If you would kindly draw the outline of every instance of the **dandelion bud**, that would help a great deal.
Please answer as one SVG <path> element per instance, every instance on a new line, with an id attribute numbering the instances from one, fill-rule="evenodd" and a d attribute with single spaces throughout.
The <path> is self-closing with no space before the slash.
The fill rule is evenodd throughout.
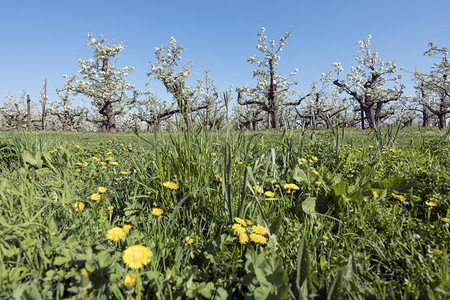
<path id="1" fill-rule="evenodd" d="M 124 285 L 127 290 L 129 290 L 133 288 L 135 284 L 137 276 L 136 274 L 127 274 L 124 278 Z"/>

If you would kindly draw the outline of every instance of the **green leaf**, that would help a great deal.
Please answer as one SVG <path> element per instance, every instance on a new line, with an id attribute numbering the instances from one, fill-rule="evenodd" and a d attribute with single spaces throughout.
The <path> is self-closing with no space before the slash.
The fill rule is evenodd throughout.
<path id="1" fill-rule="evenodd" d="M 216 290 L 216 293 L 214 299 L 220 300 L 224 300 L 228 299 L 228 293 L 224 288 L 220 287 L 219 286 Z"/>
<path id="2" fill-rule="evenodd" d="M 308 291 L 312 289 L 311 274 L 311 264 L 309 252 L 308 247 L 308 243 L 305 236 L 303 236 L 300 246 L 298 250 L 297 261 L 297 274 L 296 283 L 297 289 L 300 294 L 300 291 L 304 291 L 306 289 L 306 296 L 308 293 Z M 306 282 L 306 286 L 304 288 L 303 286 Z M 302 283 L 302 286 L 299 285 Z"/>
<path id="3" fill-rule="evenodd" d="M 308 182 L 308 177 L 306 173 L 301 169 L 297 166 L 298 167 L 295 167 L 293 174 L 293 179 L 298 182 Z"/>
<path id="4" fill-rule="evenodd" d="M 333 191 L 334 196 L 339 196 L 344 195 L 347 193 L 348 189 L 348 182 L 346 181 L 342 181 L 334 185 L 332 189 Z"/>
<path id="5" fill-rule="evenodd" d="M 214 285 L 212 282 L 208 282 L 206 285 L 203 281 L 203 283 L 201 283 L 199 289 L 198 288 L 198 293 L 202 296 L 208 299 L 210 299 L 212 295 L 212 291 L 214 290 Z"/>
<path id="6" fill-rule="evenodd" d="M 34 155 L 27 151 L 26 151 L 22 153 L 22 157 L 23 161 L 35 167 L 40 168 L 42 167 L 42 163 L 41 154 L 39 153 L 37 153 Z"/>
<path id="7" fill-rule="evenodd" d="M 316 204 L 317 198 L 315 197 L 308 197 L 303 201 L 301 205 L 304 212 L 309 215 L 315 215 L 316 213 Z"/>
<path id="8" fill-rule="evenodd" d="M 322 271 L 323 271 L 327 269 L 328 264 L 327 260 L 323 254 L 321 257 L 320 255 L 319 264 Z"/>
<path id="9" fill-rule="evenodd" d="M 72 259 L 69 257 L 63 256 L 59 256 L 55 258 L 54 263 L 55 265 L 60 266 L 70 261 Z"/>

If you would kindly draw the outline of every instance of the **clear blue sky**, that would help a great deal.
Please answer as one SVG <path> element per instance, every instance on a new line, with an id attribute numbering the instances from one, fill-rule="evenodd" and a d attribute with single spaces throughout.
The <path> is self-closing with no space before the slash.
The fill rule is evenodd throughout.
<path id="1" fill-rule="evenodd" d="M 36 104 L 45 78 L 48 78 L 48 96 L 53 100 L 56 96 L 55 90 L 65 83 L 61 75 L 74 73 L 78 70 L 77 55 L 85 59 L 92 58 L 92 49 L 85 46 L 88 31 L 95 35 L 104 34 L 108 41 L 124 42 L 125 46 L 118 65 L 135 67 L 135 72 L 129 79 L 141 91 L 148 80 L 149 62 L 155 60 L 154 48 L 169 42 L 168 35 L 174 35 L 178 43 L 185 47 L 183 61 L 193 60 L 194 72 L 201 76 L 202 66 L 208 69 L 220 91 L 252 82 L 252 71 L 255 67 L 245 61 L 248 57 L 257 53 L 257 33 L 261 27 L 265 27 L 268 38 L 277 40 L 292 25 L 292 35 L 282 53 L 279 69 L 280 73 L 287 76 L 294 68 L 300 69 L 297 79 L 302 83 L 296 88 L 299 93 L 306 93 L 312 82 L 320 80 L 320 74 L 334 62 L 341 62 L 347 74 L 351 65 L 356 65 L 353 55 L 359 50 L 356 41 L 372 35 L 371 45 L 386 60 L 392 60 L 399 66 L 411 71 L 427 71 L 434 60 L 422 55 L 431 40 L 440 46 L 450 47 L 450 0 L 444 0 L 378 0 L 368 1 L 360 0 L 258 1 L 236 0 L 222 1 L 177 1 L 95 0 L 59 1 L 14 0 L 2 2 L 0 13 L 0 31 L 2 40 L 0 51 L 0 99 L 4 99 L 9 91 L 19 96 L 25 87 Z M 165 99 L 170 99 L 160 85 L 152 83 L 155 92 Z M 405 74 L 403 81 L 408 88 L 407 94 L 413 93 L 409 75 Z"/>

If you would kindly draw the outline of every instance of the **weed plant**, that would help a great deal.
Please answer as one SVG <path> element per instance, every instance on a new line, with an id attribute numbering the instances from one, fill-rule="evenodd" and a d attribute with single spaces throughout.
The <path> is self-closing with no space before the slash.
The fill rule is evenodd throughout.
<path id="1" fill-rule="evenodd" d="M 450 297 L 449 237 L 450 207 L 450 151 L 448 133 L 408 128 L 393 128 L 373 132 L 342 128 L 326 131 L 317 129 L 258 133 L 236 132 L 179 131 L 175 133 L 102 135 L 98 134 L 28 133 L 1 133 L 0 140 L 0 299 L 184 299 L 189 298 L 236 299 L 446 299 Z"/>

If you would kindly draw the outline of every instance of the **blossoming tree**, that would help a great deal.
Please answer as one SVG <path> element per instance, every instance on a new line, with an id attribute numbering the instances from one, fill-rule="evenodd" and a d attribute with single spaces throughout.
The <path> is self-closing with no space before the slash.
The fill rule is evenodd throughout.
<path id="1" fill-rule="evenodd" d="M 327 91 L 329 83 L 326 79 L 323 79 L 320 87 L 318 89 L 316 81 L 312 83 L 309 95 L 305 100 L 306 105 L 300 108 L 294 108 L 298 118 L 304 120 L 304 126 L 307 127 L 311 125 L 314 127 L 321 123 L 329 130 L 333 124 L 339 123 L 339 120 L 343 121 L 342 118 L 337 118 L 338 116 L 342 117 L 343 112 L 349 108 L 346 99 L 342 99 L 336 88 Z"/>
<path id="2" fill-rule="evenodd" d="M 295 94 L 295 90 L 290 89 L 299 82 L 288 80 L 287 78 L 277 74 L 276 68 L 280 60 L 279 54 L 287 43 L 287 39 L 291 36 L 291 29 L 280 38 L 277 46 L 274 40 L 267 41 L 267 36 L 264 35 L 265 30 L 264 26 L 257 35 L 259 43 L 256 48 L 262 53 L 262 57 L 255 55 L 248 58 L 247 61 L 258 66 L 258 69 L 253 71 L 253 78 L 257 78 L 257 84 L 255 88 L 251 88 L 247 85 L 236 89 L 238 93 L 238 98 L 237 100 L 240 105 L 253 105 L 257 106 L 264 111 L 270 116 L 270 122 L 271 128 L 280 128 L 280 119 L 279 114 L 280 106 L 294 105 L 293 106 L 299 105 L 306 96 L 296 101 L 288 102 L 290 96 Z M 290 75 L 291 80 L 298 72 L 297 68 Z"/>
<path id="3" fill-rule="evenodd" d="M 63 131 L 67 131 L 70 129 L 72 129 L 86 117 L 87 110 L 83 107 L 73 107 L 72 100 L 72 93 L 71 86 L 76 77 L 70 76 L 62 88 L 56 89 L 56 93 L 59 95 L 59 100 L 52 101 L 48 110 L 49 114 L 57 117 L 61 125 Z"/>
<path id="4" fill-rule="evenodd" d="M 184 50 L 183 46 L 177 44 L 175 37 L 170 36 L 170 42 L 161 46 L 156 48 L 155 53 L 157 62 L 151 63 L 151 70 L 147 75 L 163 84 L 167 92 L 172 95 L 173 101 L 167 106 L 166 104 L 156 103 L 154 97 L 152 100 L 154 106 L 160 106 L 158 114 L 153 116 L 152 120 L 166 119 L 176 114 L 181 113 L 187 127 L 191 127 L 191 123 L 189 119 L 190 114 L 197 111 L 209 108 L 218 98 L 217 93 L 212 99 L 201 97 L 202 85 L 203 84 L 200 80 L 195 87 L 188 86 L 187 82 L 192 73 L 193 64 L 190 62 L 180 67 L 181 57 Z"/>
<path id="5" fill-rule="evenodd" d="M 74 76 L 70 89 L 76 94 L 81 94 L 92 100 L 92 105 L 100 116 L 97 122 L 100 123 L 102 131 L 116 132 L 116 116 L 123 113 L 128 107 L 136 101 L 139 94 L 133 85 L 126 81 L 126 77 L 134 70 L 133 67 L 125 67 L 121 68 L 117 67 L 117 61 L 120 53 L 124 48 L 123 42 L 119 45 L 113 44 L 109 44 L 105 45 L 106 39 L 102 34 L 97 41 L 89 32 L 87 46 L 93 48 L 94 52 L 94 59 L 85 60 L 79 57 L 78 62 L 80 69 Z M 71 77 L 65 75 L 66 79 Z"/>
<path id="6" fill-rule="evenodd" d="M 0 114 L 4 117 L 7 127 L 15 127 L 18 131 L 22 131 L 23 124 L 26 118 L 28 125 L 28 129 L 31 129 L 32 118 L 31 111 L 31 107 L 34 106 L 31 102 L 29 97 L 30 96 L 26 97 L 26 90 L 23 90 L 22 96 L 17 97 L 13 94 L 9 94 L 6 96 L 6 100 L 4 104 L 0 109 Z M 24 99 L 27 98 L 27 100 Z"/>
<path id="7" fill-rule="evenodd" d="M 447 116 L 450 112 L 450 60 L 447 56 L 450 50 L 447 47 L 439 48 L 432 43 L 428 43 L 430 48 L 424 54 L 432 57 L 441 58 L 440 62 L 433 65 L 429 73 L 425 73 L 415 72 L 414 74 L 415 78 L 418 83 L 417 88 L 420 92 L 420 104 L 422 105 L 430 112 L 438 118 L 439 129 L 446 128 L 446 122 Z"/>
<path id="8" fill-rule="evenodd" d="M 377 50 L 370 50 L 370 41 L 371 37 L 369 34 L 366 40 L 357 41 L 361 51 L 356 54 L 355 58 L 358 63 L 357 67 L 352 67 L 350 73 L 348 73 L 345 80 L 338 77 L 342 74 L 343 69 L 340 63 L 334 63 L 336 77 L 331 76 L 331 72 L 327 75 L 334 85 L 338 86 L 340 91 L 350 95 L 353 100 L 357 102 L 360 107 L 361 119 L 361 125 L 364 129 L 364 121 L 367 120 L 370 127 L 376 129 L 380 124 L 383 114 L 383 108 L 385 104 L 394 101 L 399 100 L 403 94 L 404 86 L 398 81 L 402 78 L 402 74 L 397 74 L 397 66 L 391 61 L 386 62 L 379 58 Z"/>

